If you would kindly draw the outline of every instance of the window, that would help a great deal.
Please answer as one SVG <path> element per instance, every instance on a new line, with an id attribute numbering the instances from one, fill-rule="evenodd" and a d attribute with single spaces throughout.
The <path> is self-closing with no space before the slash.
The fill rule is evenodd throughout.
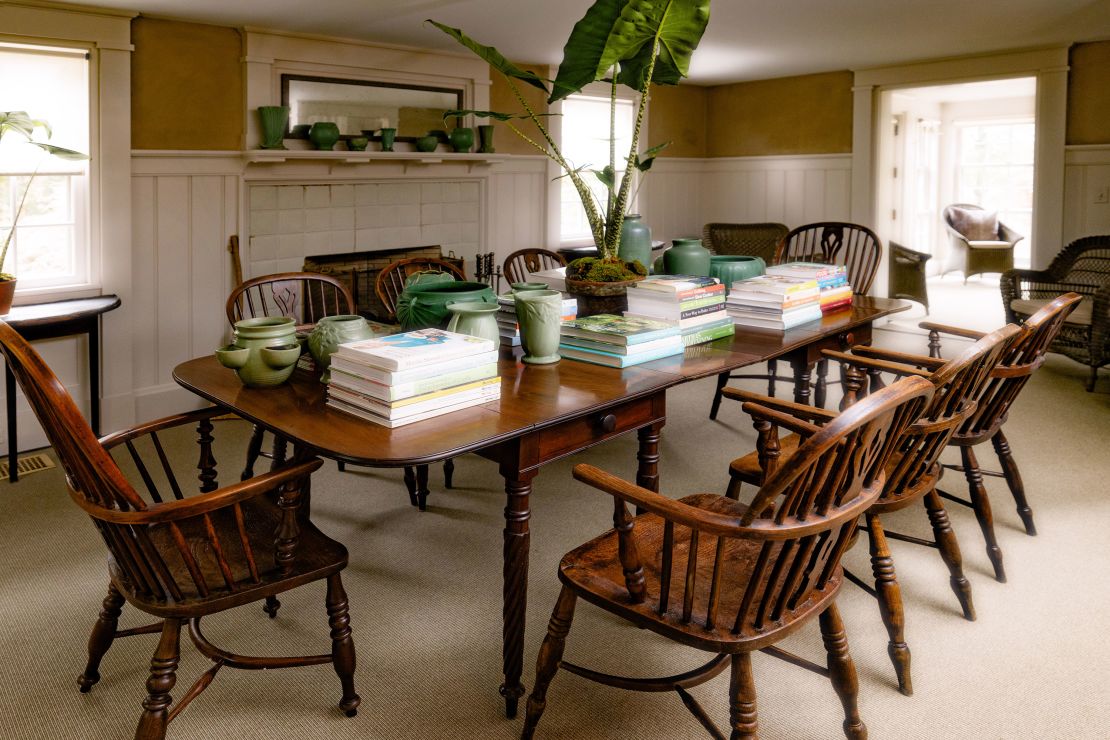
<path id="1" fill-rule="evenodd" d="M 21 200 L 26 197 L 3 268 L 19 277 L 19 291 L 87 284 L 90 280 L 89 198 L 87 162 L 61 160 L 25 142 L 19 135 L 6 135 L 0 144 L 0 235 L 7 236 Z M 33 118 L 49 122 L 53 133 L 48 140 L 44 129 L 36 129 L 34 139 L 83 152 L 90 152 L 89 67 L 85 50 L 0 43 L 0 79 L 4 79 L 3 109 L 25 111 Z"/>
<path id="2" fill-rule="evenodd" d="M 1032 226 L 1034 139 L 1035 126 L 1033 120 L 1013 120 L 1009 121 L 971 122 L 958 123 L 958 163 L 956 175 L 956 201 L 979 205 L 988 210 L 997 211 L 999 220 L 1026 237 L 1015 248 L 1015 262 L 1020 266 L 1028 266 L 1030 262 Z"/>
<path id="3" fill-rule="evenodd" d="M 608 165 L 610 157 L 610 97 L 574 95 L 562 102 L 562 131 L 560 149 L 572 167 L 582 167 L 586 170 L 601 170 Z M 579 195 L 569 177 L 563 177 L 560 181 L 560 240 L 563 244 L 578 245 L 593 243 L 593 236 Z M 631 145 L 635 111 L 634 100 L 618 98 L 616 112 L 617 183 L 623 175 L 625 160 Z M 598 212 L 604 212 L 608 190 L 593 173 L 584 171 L 583 178 L 590 187 L 599 205 Z"/>

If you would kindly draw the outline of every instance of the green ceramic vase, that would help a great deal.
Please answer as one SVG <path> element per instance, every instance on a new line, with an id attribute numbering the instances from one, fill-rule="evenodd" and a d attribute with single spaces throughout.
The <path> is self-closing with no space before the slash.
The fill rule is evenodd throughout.
<path id="1" fill-rule="evenodd" d="M 371 338 L 374 335 L 364 317 L 355 315 L 338 315 L 320 318 L 308 338 L 308 348 L 319 369 L 323 370 L 320 381 L 327 384 L 330 380 L 330 358 L 340 344 Z"/>
<path id="2" fill-rule="evenodd" d="M 452 315 L 446 329 L 450 331 L 491 340 L 497 346 L 500 341 L 500 335 L 496 317 L 499 307 L 497 303 L 467 301 L 448 304 L 447 309 Z"/>
<path id="3" fill-rule="evenodd" d="M 561 325 L 562 294 L 558 291 L 548 290 L 529 290 L 515 293 L 515 304 L 521 336 L 521 342 L 524 353 L 523 362 L 530 364 L 549 364 L 557 362 L 561 359 L 558 353 Z"/>
<path id="4" fill-rule="evenodd" d="M 283 143 L 290 110 L 288 106 L 260 106 L 258 110 L 262 131 L 261 149 L 286 149 Z"/>
<path id="5" fill-rule="evenodd" d="M 726 292 L 730 290 L 733 283 L 737 281 L 763 275 L 765 271 L 765 264 L 762 258 L 753 256 L 723 255 L 713 255 L 710 259 L 710 276 L 718 278 L 725 286 Z"/>
<path id="6" fill-rule="evenodd" d="M 620 235 L 618 255 L 623 261 L 628 262 L 638 261 L 646 268 L 651 266 L 651 230 L 642 220 L 640 214 L 629 214 L 624 217 Z"/>
<path id="7" fill-rule="evenodd" d="M 302 349 L 297 340 L 294 319 L 285 317 L 264 317 L 241 320 L 235 324 L 233 344 L 216 351 L 216 357 L 224 366 L 235 370 L 243 384 L 252 387 L 269 387 L 283 384 L 293 372 Z"/>
<path id="8" fill-rule="evenodd" d="M 469 153 L 474 143 L 474 132 L 472 128 L 466 127 L 457 127 L 450 132 L 449 137 L 450 144 L 456 153 Z"/>
<path id="9" fill-rule="evenodd" d="M 708 276 L 710 272 L 710 253 L 702 244 L 700 239 L 688 238 L 682 238 L 673 240 L 673 246 L 663 254 L 665 274 Z"/>
<path id="10" fill-rule="evenodd" d="M 433 135 L 427 135 L 415 139 L 414 144 L 417 151 L 427 153 L 436 151 L 439 141 L 437 137 Z"/>
<path id="11" fill-rule="evenodd" d="M 317 150 L 326 151 L 332 151 L 340 136 L 339 128 L 335 122 L 317 122 L 311 125 L 308 136 L 310 140 Z"/>
<path id="12" fill-rule="evenodd" d="M 392 152 L 394 145 L 396 133 L 396 128 L 383 128 L 380 130 L 381 146 L 381 151 L 386 152 Z"/>
<path id="13" fill-rule="evenodd" d="M 477 127 L 479 136 L 480 144 L 479 153 L 495 153 L 495 149 L 493 144 L 494 134 L 494 125 L 481 125 Z"/>
<path id="14" fill-rule="evenodd" d="M 484 283 L 453 280 L 439 283 L 408 285 L 403 291 L 398 300 L 396 312 L 399 321 L 404 331 L 433 327 L 444 328 L 449 318 L 448 304 L 460 302 L 483 302 L 496 305 L 496 299 L 490 286 Z"/>

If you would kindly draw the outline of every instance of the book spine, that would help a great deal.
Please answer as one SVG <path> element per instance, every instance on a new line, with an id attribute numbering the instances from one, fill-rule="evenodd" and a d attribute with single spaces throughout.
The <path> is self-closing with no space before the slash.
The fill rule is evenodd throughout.
<path id="1" fill-rule="evenodd" d="M 497 363 L 489 363 L 460 371 L 447 373 L 420 380 L 399 384 L 389 385 L 373 382 L 348 373 L 344 370 L 335 367 L 331 382 L 339 387 L 364 393 L 386 402 L 395 402 L 492 377 L 497 374 Z"/>
<path id="2" fill-rule="evenodd" d="M 578 360 L 612 367 L 623 368 L 649 361 L 683 353 L 685 345 L 679 340 L 677 343 L 659 349 L 653 352 L 645 353 L 629 356 L 588 350 L 566 345 L 560 344 L 559 354 L 569 359 Z"/>
<path id="3" fill-rule="evenodd" d="M 333 397 L 346 403 L 389 419 L 399 419 L 438 409 L 478 398 L 487 398 L 500 395 L 500 382 L 475 389 L 448 394 L 417 403 L 413 403 L 400 407 L 395 407 L 380 402 L 363 394 L 349 392 L 341 388 L 329 389 L 329 398 Z"/>
<path id="4" fill-rule="evenodd" d="M 669 303 L 676 301 L 684 302 L 725 295 L 726 290 L 724 285 L 718 284 L 713 286 L 699 287 L 675 292 L 657 289 L 632 287 L 628 291 L 629 297 L 642 297 L 647 299 Z"/>
<path id="5" fill-rule="evenodd" d="M 331 366 L 349 374 L 386 385 L 392 385 L 441 375 L 445 373 L 468 368 L 483 364 L 496 363 L 498 359 L 497 349 L 440 363 L 434 363 L 404 371 L 397 372 L 384 370 L 336 354 L 332 356 Z"/>
<path id="6" fill-rule="evenodd" d="M 735 332 L 735 326 L 730 320 L 728 323 L 703 329 L 687 334 L 683 334 L 683 341 L 684 347 L 711 341 L 728 336 L 732 336 Z"/>

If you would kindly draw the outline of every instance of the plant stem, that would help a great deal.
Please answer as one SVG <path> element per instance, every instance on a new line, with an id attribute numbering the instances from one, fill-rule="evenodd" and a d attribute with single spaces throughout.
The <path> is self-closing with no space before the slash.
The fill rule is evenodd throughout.
<path id="1" fill-rule="evenodd" d="M 637 155 L 639 136 L 649 97 L 650 87 L 659 48 L 657 39 L 653 41 L 652 56 L 647 68 L 634 126 L 632 140 L 624 174 L 621 180 L 620 188 L 617 198 L 617 208 L 606 234 L 605 255 L 616 256 L 620 233 L 623 222 L 631 183 L 630 179 L 635 171 L 635 159 Z"/>
<path id="2" fill-rule="evenodd" d="M 41 158 L 29 178 L 13 217 L 12 224 L 4 241 L 2 249 L 0 249 L 0 273 L 3 273 L 3 267 L 10 244 L 14 236 L 17 225 L 33 182 L 41 163 Z"/>
<path id="3" fill-rule="evenodd" d="M 612 79 L 610 98 L 610 126 L 609 149 L 609 166 L 614 180 L 616 176 L 616 126 L 617 70 L 615 66 L 611 71 Z M 614 182 L 609 182 L 607 186 L 606 223 L 610 220 L 614 211 L 615 201 L 615 189 Z"/>

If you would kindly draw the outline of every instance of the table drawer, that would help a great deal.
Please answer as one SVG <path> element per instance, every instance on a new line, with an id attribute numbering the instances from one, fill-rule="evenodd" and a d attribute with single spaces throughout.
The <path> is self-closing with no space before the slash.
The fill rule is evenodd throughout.
<path id="1" fill-rule="evenodd" d="M 625 403 L 618 407 L 598 412 L 550 427 L 540 432 L 538 442 L 540 459 L 546 461 L 574 452 L 627 431 L 644 426 L 663 417 L 662 413 L 656 413 L 656 398 L 648 397 Z"/>

